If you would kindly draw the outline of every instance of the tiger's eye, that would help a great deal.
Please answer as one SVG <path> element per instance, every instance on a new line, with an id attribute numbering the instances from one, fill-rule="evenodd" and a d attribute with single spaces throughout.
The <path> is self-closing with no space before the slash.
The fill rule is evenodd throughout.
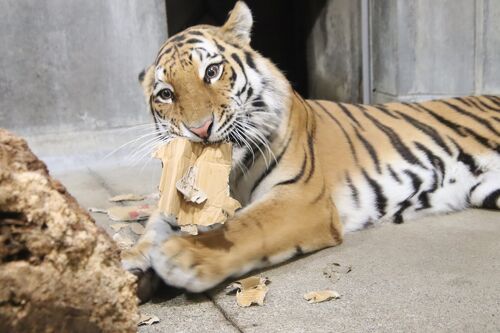
<path id="1" fill-rule="evenodd" d="M 212 64 L 206 69 L 205 78 L 208 82 L 209 81 L 214 78 L 219 74 L 219 65 L 217 64 Z"/>
<path id="2" fill-rule="evenodd" d="M 165 88 L 160 91 L 158 95 L 159 95 L 160 98 L 166 101 L 172 99 L 173 97 L 173 92 L 169 89 Z"/>

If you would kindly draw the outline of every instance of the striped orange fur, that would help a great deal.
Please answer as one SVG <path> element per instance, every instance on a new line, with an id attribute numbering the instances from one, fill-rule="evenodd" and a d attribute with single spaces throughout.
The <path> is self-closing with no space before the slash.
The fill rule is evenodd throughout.
<path id="1" fill-rule="evenodd" d="M 297 255 L 340 244 L 344 233 L 386 220 L 400 223 L 409 218 L 464 209 L 472 206 L 498 210 L 500 193 L 500 96 L 461 97 L 418 103 L 392 103 L 371 106 L 304 99 L 294 91 L 281 72 L 269 61 L 249 46 L 252 17 L 247 5 L 239 1 L 223 27 L 195 26 L 170 38 L 161 48 L 154 64 L 145 72 L 143 85 L 150 108 L 163 140 L 182 135 L 194 141 L 216 142 L 226 140 L 233 142 L 234 154 L 231 191 L 245 206 L 222 227 L 194 236 L 179 234 L 174 219 L 157 214 L 148 221 L 145 234 L 134 248 L 123 255 L 124 267 L 139 274 L 151 268 L 168 284 L 198 292 L 212 287 L 230 277 L 244 274 L 253 269 L 278 263 Z"/>

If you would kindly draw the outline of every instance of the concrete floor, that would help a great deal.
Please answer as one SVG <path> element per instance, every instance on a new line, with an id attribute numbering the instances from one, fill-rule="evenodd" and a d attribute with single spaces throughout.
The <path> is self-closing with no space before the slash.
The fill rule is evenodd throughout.
<path id="1" fill-rule="evenodd" d="M 141 306 L 142 311 L 158 316 L 161 322 L 152 326 L 139 328 L 139 332 L 392 332 L 500 332 L 500 213 L 491 211 L 469 210 L 464 212 L 406 222 L 402 225 L 387 224 L 346 235 L 344 245 L 319 252 L 261 272 L 271 280 L 270 289 L 263 307 L 238 308 L 234 296 L 226 295 L 221 287 L 200 295 L 165 294 Z M 35 140 L 34 149 L 47 163 L 53 175 L 61 181 L 84 207 L 108 207 L 107 198 L 116 194 L 130 192 L 147 194 L 154 191 L 160 175 L 159 165 L 155 162 L 142 166 L 131 167 L 118 155 L 103 160 L 103 154 L 78 154 L 62 157 L 51 152 L 57 151 Z M 341 299 L 318 304 L 309 304 L 301 298 L 305 292 L 320 289 L 334 289 L 342 295 Z M 351 266 L 351 271 L 338 273 L 328 278 L 323 273 L 331 268 L 333 263 L 338 263 L 343 267 Z M 109 232 L 111 223 L 104 215 L 94 214 L 95 220 Z"/>

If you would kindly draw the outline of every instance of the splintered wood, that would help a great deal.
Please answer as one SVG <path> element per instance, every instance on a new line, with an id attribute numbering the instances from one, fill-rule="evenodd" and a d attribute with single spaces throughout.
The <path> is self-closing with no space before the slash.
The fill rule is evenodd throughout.
<path id="1" fill-rule="evenodd" d="M 336 291 L 330 290 L 322 290 L 318 291 L 314 291 L 304 294 L 304 299 L 310 303 L 319 303 L 327 301 L 333 299 L 339 299 L 340 297 L 340 293 L 339 295 Z"/>
<path id="2" fill-rule="evenodd" d="M 226 293 L 231 293 L 236 292 L 236 296 L 237 304 L 241 307 L 248 307 L 254 304 L 261 306 L 264 305 L 264 300 L 269 289 L 267 285 L 270 281 L 267 277 L 254 276 L 236 281 L 226 287 Z"/>
<path id="3" fill-rule="evenodd" d="M 219 223 L 224 223 L 229 217 L 233 216 L 236 210 L 241 207 L 238 201 L 230 197 L 230 193 L 228 184 L 232 158 L 232 149 L 230 143 L 223 143 L 211 145 L 206 145 L 192 142 L 186 139 L 176 138 L 168 144 L 161 147 L 154 156 L 162 160 L 163 168 L 159 189 L 161 194 L 158 206 L 164 214 L 176 216 L 181 229 L 192 234 L 198 234 L 197 225 L 207 226 Z"/>

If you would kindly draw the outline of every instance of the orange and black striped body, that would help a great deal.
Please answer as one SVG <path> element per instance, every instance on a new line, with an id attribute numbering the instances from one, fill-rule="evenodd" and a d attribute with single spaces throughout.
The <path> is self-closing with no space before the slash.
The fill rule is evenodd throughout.
<path id="1" fill-rule="evenodd" d="M 233 142 L 233 167 L 230 186 L 234 195 L 245 206 L 222 227 L 194 236 L 180 234 L 173 218 L 157 214 L 148 221 L 146 232 L 135 247 L 123 255 L 124 267 L 139 274 L 151 268 L 168 284 L 194 291 L 205 290 L 232 276 L 241 275 L 253 269 L 281 262 L 296 255 L 340 244 L 344 233 L 386 220 L 398 223 L 417 216 L 455 211 L 469 207 L 500 208 L 500 98 L 496 96 L 462 97 L 418 103 L 391 103 L 374 106 L 305 100 L 297 94 L 276 67 L 249 46 L 252 17 L 245 4 L 239 1 L 223 27 L 197 26 L 170 38 L 161 49 L 155 63 L 144 75 L 143 85 L 162 143 L 178 136 L 209 143 L 225 140 Z"/>

